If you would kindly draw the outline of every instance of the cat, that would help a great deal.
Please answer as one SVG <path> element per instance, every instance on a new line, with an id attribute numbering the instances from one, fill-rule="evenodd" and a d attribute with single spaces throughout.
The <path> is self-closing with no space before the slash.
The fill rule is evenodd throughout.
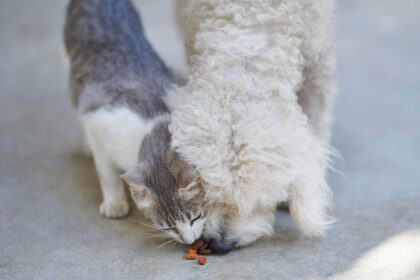
<path id="1" fill-rule="evenodd" d="M 171 121 L 169 109 L 164 101 L 169 84 L 176 82 L 176 78 L 166 67 L 147 40 L 144 33 L 139 15 L 129 0 L 71 0 L 68 6 L 64 33 L 66 50 L 70 59 L 70 88 L 73 103 L 78 109 L 88 143 L 93 155 L 103 196 L 103 201 L 100 206 L 100 213 L 107 218 L 119 218 L 128 214 L 129 206 L 120 175 L 128 183 L 133 200 L 138 208 L 150 222 L 154 228 L 182 243 L 193 243 L 202 233 L 207 211 L 201 182 L 194 168 L 190 166 L 175 152 L 170 149 L 171 137 L 168 127 Z"/>

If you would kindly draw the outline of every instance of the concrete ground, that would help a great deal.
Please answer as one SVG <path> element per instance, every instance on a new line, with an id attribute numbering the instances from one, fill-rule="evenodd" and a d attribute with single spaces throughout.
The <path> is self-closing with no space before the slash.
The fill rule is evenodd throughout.
<path id="1" fill-rule="evenodd" d="M 183 259 L 184 246 L 158 247 L 143 237 L 139 226 L 130 219 L 108 220 L 99 216 L 100 193 L 92 161 L 80 156 L 81 132 L 67 94 L 67 67 L 61 35 L 66 0 L 2 0 L 0 4 L 0 271 L 0 279 L 420 279 L 420 65 L 420 21 L 418 17 L 420 1 L 404 0 L 338 1 L 337 33 L 338 41 L 338 74 L 340 82 L 340 93 L 336 105 L 333 144 L 343 157 L 334 166 L 345 175 L 331 172 L 329 180 L 334 192 L 336 224 L 322 241 L 301 239 L 286 214 L 279 214 L 277 226 L 279 232 L 271 239 L 258 242 L 248 248 L 235 251 L 225 256 L 210 256 L 205 267 Z M 168 64 L 185 70 L 181 44 L 176 35 L 170 8 L 171 0 L 161 1 L 135 1 L 142 10 L 148 35 Z"/>

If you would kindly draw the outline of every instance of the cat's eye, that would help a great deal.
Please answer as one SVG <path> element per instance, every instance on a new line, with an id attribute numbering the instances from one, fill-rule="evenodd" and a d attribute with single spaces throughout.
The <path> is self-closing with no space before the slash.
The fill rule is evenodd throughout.
<path id="1" fill-rule="evenodd" d="M 197 217 L 190 221 L 190 222 L 191 227 L 194 223 L 196 221 L 201 218 L 201 212 Z"/>
<path id="2" fill-rule="evenodd" d="M 174 227 L 170 228 L 166 228 L 160 229 L 164 231 L 176 230 L 176 228 Z"/>

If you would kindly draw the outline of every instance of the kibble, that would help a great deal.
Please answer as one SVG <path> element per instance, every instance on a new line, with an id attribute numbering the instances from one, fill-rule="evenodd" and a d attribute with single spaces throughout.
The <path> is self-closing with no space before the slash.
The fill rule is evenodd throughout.
<path id="1" fill-rule="evenodd" d="M 208 248 L 207 249 L 201 250 L 200 249 L 197 253 L 200 255 L 209 255 L 213 253 L 212 249 Z"/>
<path id="2" fill-rule="evenodd" d="M 198 260 L 198 264 L 203 265 L 206 263 L 206 258 L 204 257 L 199 257 Z"/>
<path id="3" fill-rule="evenodd" d="M 199 258 L 198 255 L 209 255 L 213 253 L 213 249 L 209 248 L 209 244 L 206 240 L 202 239 L 198 239 L 189 247 L 184 258 L 189 260 L 193 260 L 197 259 L 197 263 L 201 265 L 205 264 L 207 260 L 206 257 L 200 256 Z"/>
<path id="4" fill-rule="evenodd" d="M 189 260 L 193 260 L 197 258 L 197 255 L 196 250 L 192 249 L 190 249 L 187 251 L 187 255 L 186 253 L 185 258 Z"/>
<path id="5" fill-rule="evenodd" d="M 204 246 L 206 245 L 204 241 L 205 240 L 199 239 L 197 240 L 192 244 L 191 248 L 196 249 L 194 250 L 198 250 L 200 249 Z"/>

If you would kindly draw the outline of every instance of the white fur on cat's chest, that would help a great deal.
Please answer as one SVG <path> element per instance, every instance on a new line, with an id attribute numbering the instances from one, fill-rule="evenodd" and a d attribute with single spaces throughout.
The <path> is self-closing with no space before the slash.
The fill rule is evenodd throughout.
<path id="1" fill-rule="evenodd" d="M 160 120 L 167 117 L 167 114 L 151 119 L 144 119 L 133 111 L 126 107 L 119 107 L 110 109 L 104 108 L 98 110 L 84 115 L 82 118 L 88 140 L 90 146 L 95 145 L 99 147 L 114 163 L 119 168 L 125 171 L 135 166 L 138 160 L 140 146 L 145 135 L 150 132 L 154 125 Z"/>

